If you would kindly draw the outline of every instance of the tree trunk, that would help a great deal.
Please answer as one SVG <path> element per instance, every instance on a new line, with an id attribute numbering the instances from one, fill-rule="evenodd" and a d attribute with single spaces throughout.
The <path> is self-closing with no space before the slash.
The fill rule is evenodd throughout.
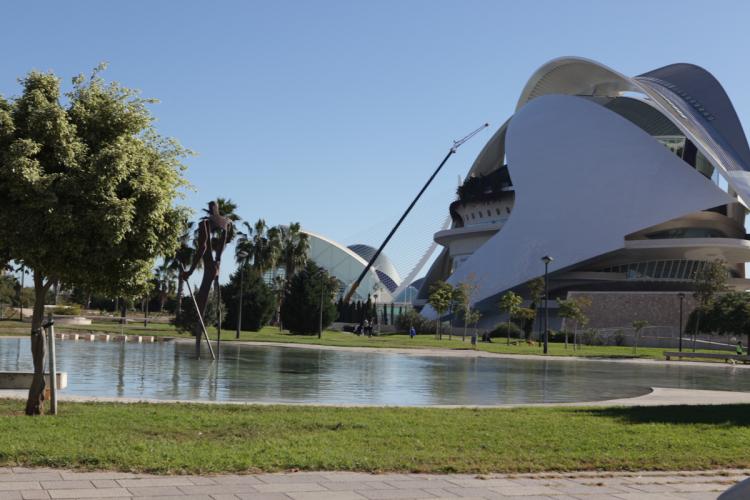
<path id="1" fill-rule="evenodd" d="M 25 411 L 26 415 L 42 415 L 44 411 L 43 401 L 45 388 L 44 365 L 46 350 L 45 336 L 42 327 L 44 312 L 45 298 L 51 284 L 51 280 L 45 285 L 44 278 L 38 273 L 34 272 L 35 297 L 35 301 L 32 318 L 31 331 L 31 349 L 34 372 L 29 392 Z"/>
<path id="2" fill-rule="evenodd" d="M 507 337 L 506 345 L 510 345 L 510 322 L 511 324 L 510 315 L 509 313 L 506 330 L 506 339 Z"/>
<path id="3" fill-rule="evenodd" d="M 525 342 L 527 343 L 531 342 L 533 332 L 536 320 L 536 311 L 537 309 L 535 301 L 530 304 L 530 308 L 533 310 L 534 316 L 530 319 L 526 320 L 524 330 Z M 530 322 L 530 327 L 526 327 Z"/>
<path id="4" fill-rule="evenodd" d="M 120 305 L 121 309 L 120 308 L 121 317 L 120 321 L 121 325 L 125 325 L 127 322 L 127 306 L 128 306 L 127 302 L 124 298 L 120 301 Z"/>
<path id="5" fill-rule="evenodd" d="M 693 352 L 695 352 L 696 340 L 699 330 L 700 321 L 701 317 L 700 310 L 697 311 L 696 320 L 696 325 L 694 330 L 692 344 L 692 348 Z"/>
<path id="6" fill-rule="evenodd" d="M 181 314 L 182 309 L 181 305 L 182 303 L 183 285 L 184 281 L 182 279 L 180 275 L 178 275 L 177 301 L 176 307 L 176 311 L 175 315 L 178 320 Z"/>

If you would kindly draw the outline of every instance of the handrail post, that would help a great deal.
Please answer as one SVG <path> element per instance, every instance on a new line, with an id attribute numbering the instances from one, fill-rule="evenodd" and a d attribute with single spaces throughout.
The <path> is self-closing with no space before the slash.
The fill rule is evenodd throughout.
<path id="1" fill-rule="evenodd" d="M 51 396 L 50 405 L 50 414 L 57 414 L 57 381 L 56 358 L 54 324 L 52 314 L 49 314 L 47 323 L 43 326 L 47 329 L 48 337 L 49 372 L 50 380 L 50 392 Z"/>

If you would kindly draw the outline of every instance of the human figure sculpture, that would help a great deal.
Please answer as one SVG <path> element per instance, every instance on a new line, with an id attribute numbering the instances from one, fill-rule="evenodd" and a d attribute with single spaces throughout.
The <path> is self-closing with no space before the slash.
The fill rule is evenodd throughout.
<path id="1" fill-rule="evenodd" d="M 189 269 L 182 271 L 182 279 L 186 281 L 192 275 L 202 258 L 203 264 L 203 275 L 200 287 L 195 297 L 201 319 L 205 315 L 212 285 L 218 281 L 220 270 L 221 256 L 227 243 L 231 238 L 234 228 L 231 220 L 220 214 L 217 203 L 211 200 L 208 204 L 207 215 L 198 222 L 195 256 Z M 196 342 L 196 356 L 200 358 L 202 332 L 199 327 L 195 330 Z"/>

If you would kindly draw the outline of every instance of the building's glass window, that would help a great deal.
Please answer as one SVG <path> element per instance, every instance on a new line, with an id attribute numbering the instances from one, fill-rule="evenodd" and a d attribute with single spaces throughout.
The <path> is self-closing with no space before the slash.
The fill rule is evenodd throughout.
<path id="1" fill-rule="evenodd" d="M 712 178 L 714 173 L 714 168 L 711 164 L 699 150 L 696 155 L 696 163 L 695 167 L 697 171 L 698 171 L 708 178 Z"/>
<path id="2" fill-rule="evenodd" d="M 704 261 L 684 260 L 668 260 L 664 261 L 657 261 L 637 262 L 624 265 L 614 266 L 598 270 L 599 272 L 620 273 L 624 273 L 627 280 L 660 280 L 693 281 L 695 274 L 706 264 Z M 730 269 L 726 271 L 730 274 Z"/>

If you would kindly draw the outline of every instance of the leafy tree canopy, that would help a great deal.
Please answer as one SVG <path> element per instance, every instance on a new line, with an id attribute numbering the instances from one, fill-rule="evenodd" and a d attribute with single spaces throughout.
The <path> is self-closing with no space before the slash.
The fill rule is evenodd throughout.
<path id="1" fill-rule="evenodd" d="M 319 267 L 312 261 L 308 261 L 302 269 L 298 271 L 289 279 L 281 308 L 281 317 L 283 325 L 292 333 L 305 334 L 318 333 L 320 317 L 321 296 L 322 294 L 323 329 L 331 324 L 336 318 L 337 312 L 333 297 L 339 289 L 339 282 L 328 274 L 323 268 Z"/>
<path id="2" fill-rule="evenodd" d="M 687 325 L 686 330 L 694 330 L 700 313 L 699 331 L 705 333 L 716 333 L 728 335 L 748 335 L 748 342 L 750 342 L 750 293 L 744 292 L 730 292 L 720 296 L 707 305 L 696 309 L 690 314 Z"/>
<path id="3" fill-rule="evenodd" d="M 428 302 L 435 310 L 441 316 L 447 311 L 453 299 L 453 288 L 450 284 L 443 281 L 437 281 L 430 286 L 430 290 Z"/>
<path id="4" fill-rule="evenodd" d="M 259 271 L 250 264 L 244 263 L 244 275 L 240 276 L 241 271 L 239 267 L 230 277 L 229 283 L 222 287 L 222 296 L 227 305 L 227 315 L 224 323 L 227 328 L 235 329 L 237 325 L 240 288 L 240 281 L 242 281 L 242 325 L 241 330 L 257 331 L 271 320 L 276 310 L 276 294 L 264 281 Z"/>
<path id="5" fill-rule="evenodd" d="M 176 247 L 183 209 L 173 206 L 181 187 L 186 186 L 181 160 L 188 152 L 175 141 L 157 135 L 147 104 L 153 101 L 141 98 L 138 92 L 115 83 L 106 83 L 99 75 L 104 66 L 99 66 L 89 78 L 75 77 L 71 92 L 62 95 L 59 77 L 51 73 L 31 72 L 21 80 L 21 96 L 8 100 L 0 98 L 0 224 L 0 241 L 6 253 L 33 269 L 35 276 L 112 295 L 136 296 L 147 291 L 155 256 L 172 254 Z"/>

